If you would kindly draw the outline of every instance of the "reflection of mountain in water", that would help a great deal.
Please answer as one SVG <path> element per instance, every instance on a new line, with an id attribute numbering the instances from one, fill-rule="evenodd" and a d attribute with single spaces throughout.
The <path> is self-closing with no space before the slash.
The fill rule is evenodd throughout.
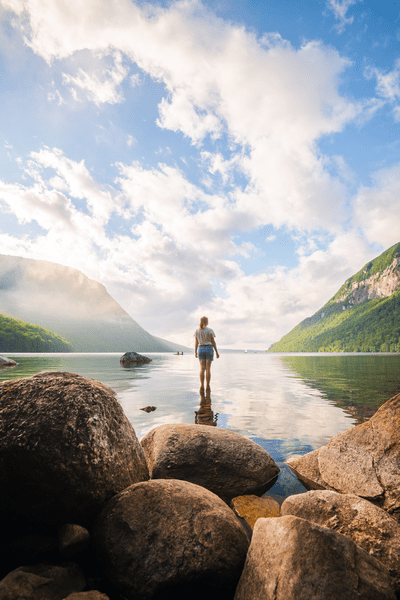
<path id="1" fill-rule="evenodd" d="M 285 366 L 299 375 L 304 382 L 311 387 L 319 390 L 331 401 L 354 417 L 359 423 L 368 420 L 385 401 L 400 392 L 400 355 L 358 355 L 302 356 L 285 356 L 281 358 Z"/>
<path id="2" fill-rule="evenodd" d="M 203 425 L 216 426 L 217 424 L 218 413 L 214 414 L 212 410 L 211 403 L 211 392 L 207 391 L 206 393 L 200 391 L 200 404 L 199 408 L 195 413 L 195 424 Z"/>

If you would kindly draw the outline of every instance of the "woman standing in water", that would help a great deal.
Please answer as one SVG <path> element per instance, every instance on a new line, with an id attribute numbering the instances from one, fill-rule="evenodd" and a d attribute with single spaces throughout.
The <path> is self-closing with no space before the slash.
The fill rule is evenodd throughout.
<path id="1" fill-rule="evenodd" d="M 201 382 L 200 392 L 204 391 L 204 378 L 206 378 L 207 391 L 210 389 L 211 370 L 211 364 L 214 358 L 214 350 L 215 348 L 216 357 L 219 358 L 219 354 L 217 348 L 215 340 L 215 334 L 213 330 L 208 327 L 208 318 L 204 316 L 200 319 L 199 327 L 195 333 L 195 357 L 198 357 L 200 362 L 200 384 Z"/>

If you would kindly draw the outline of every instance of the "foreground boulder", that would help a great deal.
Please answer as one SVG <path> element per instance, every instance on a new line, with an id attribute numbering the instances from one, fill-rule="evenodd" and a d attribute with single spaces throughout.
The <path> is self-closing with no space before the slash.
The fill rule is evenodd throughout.
<path id="1" fill-rule="evenodd" d="M 148 470 L 143 452 L 133 429 L 111 389 L 89 378 L 65 372 L 44 372 L 28 378 L 0 383 L 0 513 L 7 518 L 25 519 L 29 522 L 50 525 L 67 523 L 88 524 L 109 498 L 133 483 L 148 479 Z"/>
<path id="2" fill-rule="evenodd" d="M 390 573 L 396 591 L 400 593 L 400 525 L 397 520 L 370 502 L 352 494 L 341 494 L 330 491 L 311 491 L 303 494 L 291 496 L 284 501 L 281 508 L 281 514 L 297 516 L 334 530 L 349 537 L 358 545 L 386 565 Z"/>
<path id="3" fill-rule="evenodd" d="M 18 363 L 15 361 L 11 359 L 5 357 L 1 357 L 0 355 L 0 368 L 3 367 L 7 367 L 16 366 Z"/>
<path id="4" fill-rule="evenodd" d="M 305 485 L 307 480 L 315 483 L 314 487 L 330 489 L 341 493 L 354 494 L 370 500 L 398 518 L 400 517 L 400 393 L 381 406 L 371 419 L 333 437 L 329 444 L 314 451 L 312 461 L 308 455 L 286 461 Z"/>
<path id="5" fill-rule="evenodd" d="M 44 564 L 20 567 L 10 573 L 0 581 L 0 600 L 62 600 L 74 592 L 81 592 L 85 586 L 85 580 L 81 569 L 75 563 L 64 563 L 60 565 Z"/>
<path id="6" fill-rule="evenodd" d="M 326 490 L 324 489 L 332 490 L 332 488 L 323 480 L 319 469 L 318 458 L 319 448 L 302 456 L 300 455 L 294 455 L 287 458 L 285 462 L 307 490 Z"/>
<path id="7" fill-rule="evenodd" d="M 280 470 L 269 454 L 259 445 L 234 432 L 204 425 L 162 425 L 150 431 L 141 441 L 146 457 L 151 479 L 181 479 L 207 488 L 229 503 L 234 496 L 262 493 L 268 488 L 268 484 L 277 476 Z"/>
<path id="8" fill-rule="evenodd" d="M 110 500 L 98 518 L 94 533 L 94 545 L 107 576 L 127 600 L 144 600 L 167 598 L 178 598 L 231 600 L 244 563 L 248 546 L 247 536 L 233 513 L 221 499 L 207 490 L 187 482 L 174 480 L 154 480 L 133 485 Z"/>
<path id="9" fill-rule="evenodd" d="M 132 351 L 133 352 L 128 352 L 123 355 L 120 359 L 120 364 L 125 367 L 127 367 L 141 364 L 145 364 L 149 363 L 153 360 L 149 358 Z"/>
<path id="10" fill-rule="evenodd" d="M 105 594 L 98 591 L 87 591 L 85 592 L 79 592 L 73 593 L 67 596 L 64 600 L 109 600 L 109 597 Z"/>
<path id="11" fill-rule="evenodd" d="M 259 519 L 255 525 L 251 544 L 244 569 L 233 600 L 395 600 L 395 594 L 391 585 L 390 576 L 385 566 L 356 545 L 351 539 L 328 529 L 294 516 L 286 516 L 278 518 Z"/>

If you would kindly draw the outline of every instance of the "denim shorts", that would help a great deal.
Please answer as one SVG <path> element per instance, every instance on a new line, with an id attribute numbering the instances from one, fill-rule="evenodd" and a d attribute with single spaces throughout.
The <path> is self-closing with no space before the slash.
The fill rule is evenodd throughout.
<path id="1" fill-rule="evenodd" d="M 209 345 L 199 345 L 198 350 L 198 356 L 199 360 L 204 360 L 213 361 L 214 357 L 214 351 L 213 346 Z"/>

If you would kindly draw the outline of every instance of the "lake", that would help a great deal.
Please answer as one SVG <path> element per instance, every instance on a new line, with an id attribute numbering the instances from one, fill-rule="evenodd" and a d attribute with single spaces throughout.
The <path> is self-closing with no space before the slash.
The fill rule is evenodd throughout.
<path id="1" fill-rule="evenodd" d="M 123 353 L 80 354 L 7 354 L 19 363 L 15 368 L 0 370 L 0 381 L 29 376 L 44 370 L 63 370 L 91 377 L 111 387 L 117 394 L 119 400 L 139 439 L 155 426 L 167 423 L 206 423 L 233 430 L 256 442 L 266 449 L 283 470 L 269 493 L 281 501 L 288 495 L 305 491 L 283 462 L 290 454 L 303 454 L 326 444 L 332 436 L 370 418 L 381 404 L 400 391 L 400 354 L 271 354 L 263 352 L 222 352 L 212 366 L 211 401 L 200 406 L 198 363 L 193 353 L 179 355 L 160 353 L 145 353 L 153 360 L 150 364 L 124 369 L 118 362 Z M 139 409 L 155 405 L 156 411 L 147 413 Z"/>

